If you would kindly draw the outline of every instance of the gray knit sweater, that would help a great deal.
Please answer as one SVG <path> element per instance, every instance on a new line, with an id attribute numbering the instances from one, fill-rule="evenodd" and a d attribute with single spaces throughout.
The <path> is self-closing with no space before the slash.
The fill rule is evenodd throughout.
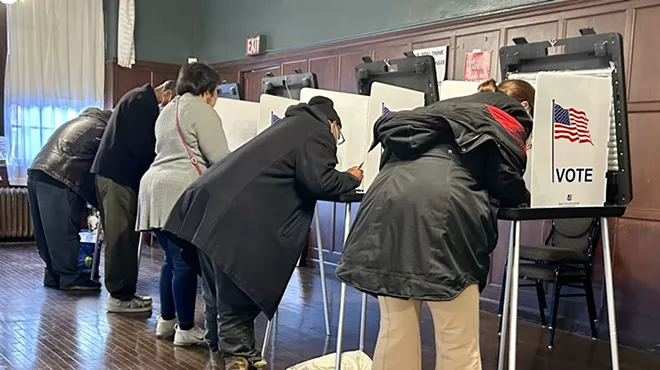
<path id="1" fill-rule="evenodd" d="M 177 131 L 175 117 L 176 104 L 179 100 L 179 120 L 183 136 L 191 152 L 196 158 L 200 167 L 203 171 L 227 155 L 229 151 L 221 120 L 215 110 L 199 98 L 190 94 L 186 94 L 176 98 L 163 109 L 155 124 L 156 148 L 156 157 L 154 162 L 142 178 L 140 184 L 136 230 L 145 231 L 161 228 L 167 219 L 172 208 L 182 193 L 199 175 L 192 163 Z"/>

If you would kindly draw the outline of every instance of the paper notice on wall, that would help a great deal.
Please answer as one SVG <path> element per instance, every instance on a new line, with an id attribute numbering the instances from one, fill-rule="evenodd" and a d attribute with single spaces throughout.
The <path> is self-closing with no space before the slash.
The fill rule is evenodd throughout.
<path id="1" fill-rule="evenodd" d="M 465 57 L 464 76 L 464 81 L 473 81 L 482 82 L 490 79 L 492 51 L 475 51 L 466 53 Z"/>
<path id="2" fill-rule="evenodd" d="M 611 82 L 608 78 L 580 76 L 558 73 L 543 72 L 538 74 L 535 105 L 534 130 L 532 138 L 532 147 L 534 154 L 531 158 L 531 207 L 602 207 L 605 201 L 606 177 L 608 154 L 608 143 L 610 126 Z"/>
<path id="3" fill-rule="evenodd" d="M 300 102 L 296 100 L 265 94 L 260 96 L 259 113 L 257 127 L 257 135 L 284 117 L 286 111 L 290 106 L 298 104 Z"/>
<path id="4" fill-rule="evenodd" d="M 344 171 L 351 167 L 360 165 L 365 160 L 366 150 L 368 145 L 365 136 L 367 121 L 367 117 L 369 106 L 369 96 L 359 95 L 325 90 L 306 88 L 302 88 L 300 97 L 301 101 L 308 102 L 312 97 L 319 96 L 323 96 L 332 100 L 334 104 L 334 108 L 337 112 L 342 122 L 342 134 L 345 139 L 345 143 L 337 147 L 337 157 L 339 162 L 336 168 L 340 171 Z"/>
<path id="5" fill-rule="evenodd" d="M 413 50 L 414 56 L 425 56 L 429 55 L 434 57 L 435 61 L 436 72 L 438 84 L 444 81 L 446 73 L 446 66 L 447 54 L 448 46 L 446 45 L 435 47 Z"/>
<path id="6" fill-rule="evenodd" d="M 233 151 L 252 139 L 257 135 L 257 126 L 259 114 L 259 103 L 222 98 L 219 97 L 214 108 L 221 118 L 225 134 L 228 144 L 230 150 Z"/>
<path id="7" fill-rule="evenodd" d="M 369 105 L 369 111 L 365 134 L 366 142 L 366 149 L 369 149 L 373 141 L 373 128 L 375 123 L 381 116 L 404 110 L 409 110 L 425 105 L 425 100 L 424 93 L 412 90 L 376 82 L 373 82 L 371 89 L 371 93 Z M 360 188 L 366 191 L 374 180 L 378 173 L 380 168 L 381 147 L 378 144 L 374 149 L 367 153 L 363 167 L 364 173 L 364 178 Z"/>

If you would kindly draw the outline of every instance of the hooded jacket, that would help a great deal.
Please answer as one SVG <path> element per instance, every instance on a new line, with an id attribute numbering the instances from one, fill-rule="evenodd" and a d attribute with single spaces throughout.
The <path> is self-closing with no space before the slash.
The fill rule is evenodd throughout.
<path id="1" fill-rule="evenodd" d="M 381 170 L 364 197 L 340 259 L 336 275 L 342 281 L 370 294 L 424 300 L 451 300 L 473 283 L 485 287 L 490 263 L 489 255 L 497 244 L 496 206 L 516 206 L 529 201 L 522 176 L 526 164 L 525 141 L 533 123 L 521 104 L 503 93 L 484 93 L 439 102 L 429 106 L 381 117 L 374 125 L 374 146 L 382 143 Z"/>
<path id="2" fill-rule="evenodd" d="M 207 256 L 270 318 L 274 315 L 306 242 L 317 199 L 331 197 L 350 191 L 358 186 L 358 180 L 348 173 L 337 171 L 336 142 L 331 132 L 327 117 L 319 110 L 306 104 L 299 104 L 288 109 L 283 119 L 209 168 L 185 191 L 174 206 L 163 229 L 176 244 L 183 248 L 183 258 L 194 263 L 193 251 L 197 248 Z"/>
<path id="3" fill-rule="evenodd" d="M 89 173 L 109 118 L 112 111 L 103 111 L 97 108 L 88 108 L 77 117 L 63 124 L 53 133 L 37 155 L 28 171 L 40 171 L 65 185 L 81 196 L 96 208 L 97 202 L 94 175 Z"/>

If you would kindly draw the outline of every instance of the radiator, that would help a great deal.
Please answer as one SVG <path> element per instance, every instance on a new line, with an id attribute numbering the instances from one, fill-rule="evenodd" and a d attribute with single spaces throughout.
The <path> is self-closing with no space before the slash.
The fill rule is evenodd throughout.
<path id="1" fill-rule="evenodd" d="M 33 238 L 33 228 L 29 209 L 27 188 L 0 188 L 0 240 L 7 239 L 22 239 Z"/>

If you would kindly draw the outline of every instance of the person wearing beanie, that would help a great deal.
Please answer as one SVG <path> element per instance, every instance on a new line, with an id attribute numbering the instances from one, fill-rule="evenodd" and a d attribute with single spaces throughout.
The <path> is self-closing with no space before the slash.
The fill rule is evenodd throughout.
<path id="1" fill-rule="evenodd" d="M 362 181 L 363 173 L 358 167 L 353 167 L 344 172 L 337 171 L 337 146 L 343 142 L 341 120 L 331 99 L 316 96 L 308 102 L 289 107 L 284 118 L 204 172 L 179 198 L 162 230 L 175 243 L 182 248 L 183 258 L 194 263 L 198 256 L 203 280 L 207 334 L 206 339 L 211 350 L 223 354 L 227 370 L 242 370 L 266 367 L 260 352 L 255 346 L 254 321 L 261 311 L 269 318 L 273 317 L 306 242 L 317 200 L 332 197 L 354 190 Z"/>

